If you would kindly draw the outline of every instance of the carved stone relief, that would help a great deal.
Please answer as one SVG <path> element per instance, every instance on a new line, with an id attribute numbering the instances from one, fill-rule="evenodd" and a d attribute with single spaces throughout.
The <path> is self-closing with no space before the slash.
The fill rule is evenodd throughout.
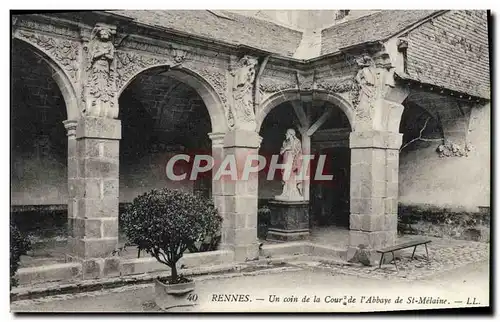
<path id="1" fill-rule="evenodd" d="M 439 145 L 436 150 L 437 153 L 438 151 L 439 157 L 451 157 L 455 156 L 457 157 L 468 156 L 468 152 L 470 152 L 471 148 L 468 144 L 460 145 L 447 140 L 444 144 Z"/>
<path id="2" fill-rule="evenodd" d="M 234 128 L 246 130 L 250 131 L 254 131 L 256 127 L 256 123 L 253 99 L 254 101 L 253 91 L 256 72 L 255 70 L 257 63 L 257 59 L 249 56 L 244 56 L 239 60 L 234 68 L 230 72 L 232 79 L 232 92 L 233 104 L 231 104 L 231 109 L 230 113 L 234 118 Z"/>
<path id="3" fill-rule="evenodd" d="M 372 114 L 375 107 L 376 101 L 385 99 L 385 98 L 390 88 L 394 87 L 394 69 L 391 64 L 387 54 L 382 53 L 375 57 L 366 54 L 356 57 L 356 62 L 360 69 L 358 71 L 355 77 L 355 79 L 359 87 L 359 91 L 358 98 L 353 100 L 357 115 L 362 119 L 368 120 L 372 118 Z"/>
<path id="4" fill-rule="evenodd" d="M 144 54 L 135 52 L 125 51 L 118 51 L 116 55 L 116 62 L 117 76 L 116 85 L 118 89 L 118 93 L 122 91 L 124 86 L 137 74 L 142 71 L 148 68 L 156 66 L 167 65 L 171 66 L 174 65 L 172 61 L 169 57 L 162 58 L 151 56 Z"/>
<path id="5" fill-rule="evenodd" d="M 114 27 L 102 24 L 97 24 L 92 31 L 90 40 L 86 47 L 87 57 L 85 72 L 86 74 L 86 80 L 84 86 L 83 95 L 84 107 L 83 114 L 88 116 L 114 118 L 118 118 L 118 110 L 116 92 L 115 53 L 115 48 L 113 42 L 113 38 L 116 33 L 116 29 Z"/>
<path id="6" fill-rule="evenodd" d="M 298 72 L 297 70 L 296 74 L 297 82 L 299 90 L 300 91 L 312 91 L 314 87 L 315 76 L 314 72 L 305 73 L 303 72 Z"/>
<path id="7" fill-rule="evenodd" d="M 272 93 L 282 91 L 288 89 L 293 89 L 297 87 L 295 83 L 288 81 L 284 79 L 273 78 L 269 78 L 265 77 L 267 78 L 262 78 L 260 81 L 259 88 L 262 92 L 267 93 Z"/>
<path id="8" fill-rule="evenodd" d="M 359 100 L 359 92 L 360 88 L 358 83 L 353 76 L 348 76 L 340 78 L 332 79 L 328 79 L 317 82 L 317 88 L 325 90 L 329 92 L 336 93 L 348 93 L 354 107 L 358 106 Z"/>
<path id="9" fill-rule="evenodd" d="M 217 93 L 223 105 L 226 116 L 226 119 L 230 128 L 234 127 L 235 123 L 234 116 L 231 110 L 228 106 L 227 93 L 228 83 L 226 74 L 220 70 L 216 68 L 210 67 L 203 67 L 196 71 L 199 75 L 205 79 Z"/>
<path id="10" fill-rule="evenodd" d="M 72 82 L 76 84 L 77 83 L 79 46 L 80 46 L 78 42 L 33 32 L 27 31 L 20 29 L 17 33 L 18 38 L 34 45 L 55 61 L 64 71 Z"/>

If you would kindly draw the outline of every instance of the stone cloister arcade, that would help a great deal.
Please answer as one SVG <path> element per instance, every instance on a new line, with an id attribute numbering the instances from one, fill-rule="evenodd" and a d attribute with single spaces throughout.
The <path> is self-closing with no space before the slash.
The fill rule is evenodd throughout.
<path id="1" fill-rule="evenodd" d="M 344 139 L 349 149 L 349 248 L 354 249 L 363 243 L 369 250 L 396 243 L 397 230 L 399 148 L 403 145 L 400 126 L 405 100 L 414 93 L 424 93 L 395 75 L 403 74 L 403 54 L 393 46 L 379 42 L 366 44 L 309 60 L 302 60 L 281 56 L 246 46 L 212 41 L 169 31 L 159 32 L 118 17 L 95 12 L 80 22 L 40 15 L 16 17 L 12 28 L 13 48 L 30 52 L 38 58 L 37 63 L 49 67 L 51 77 L 57 85 L 62 99 L 57 113 L 64 114 L 63 124 L 67 135 L 67 204 L 69 237 L 67 250 L 69 260 L 82 263 L 84 276 L 95 277 L 106 275 L 112 265 L 110 254 L 117 248 L 119 235 L 118 213 L 120 200 L 133 198 L 134 191 L 123 197 L 128 185 L 138 184 L 135 179 L 123 177 L 122 169 L 140 161 L 132 155 L 133 146 L 141 146 L 144 128 L 158 130 L 170 139 L 175 132 L 182 138 L 193 134 L 193 142 L 203 142 L 191 149 L 210 149 L 215 159 L 230 155 L 241 156 L 258 153 L 267 138 L 262 136 L 268 116 L 277 108 L 296 117 L 295 127 L 300 134 L 304 154 L 317 149 L 314 137 L 329 134 L 321 127 L 331 119 L 342 118 L 335 126 L 344 130 Z M 210 189 L 212 198 L 223 217 L 221 248 L 232 252 L 235 261 L 252 260 L 258 258 L 257 221 L 259 187 L 257 176 L 249 180 L 227 181 L 212 181 Z M 144 115 L 157 115 L 163 107 L 147 103 L 146 94 L 165 96 L 168 89 L 185 87 L 188 97 L 195 97 L 191 107 L 162 117 L 184 119 L 168 131 L 160 118 L 150 120 Z M 195 120 L 204 118 L 205 122 L 186 128 Z M 312 109 L 320 110 L 315 118 L 310 118 Z M 147 182 L 141 188 L 150 190 L 154 185 Z M 305 199 L 309 198 L 309 186 L 305 186 Z M 52 125 L 54 129 L 62 129 L 59 123 Z M 146 112 L 136 109 L 140 104 Z"/>

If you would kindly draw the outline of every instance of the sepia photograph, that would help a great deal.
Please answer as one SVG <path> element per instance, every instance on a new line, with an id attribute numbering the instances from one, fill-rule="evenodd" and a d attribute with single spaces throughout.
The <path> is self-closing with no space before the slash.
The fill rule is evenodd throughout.
<path id="1" fill-rule="evenodd" d="M 492 41 L 494 12 L 489 10 L 455 9 L 414 10 L 266 9 L 259 10 L 115 9 L 111 10 L 10 10 L 10 154 L 10 313 L 16 316 L 25 313 L 293 313 L 456 312 L 492 314 L 492 257 L 490 216 L 492 197 Z"/>

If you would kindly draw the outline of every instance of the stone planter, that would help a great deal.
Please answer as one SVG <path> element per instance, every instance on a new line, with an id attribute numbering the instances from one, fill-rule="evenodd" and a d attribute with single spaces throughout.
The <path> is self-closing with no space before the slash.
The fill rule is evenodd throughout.
<path id="1" fill-rule="evenodd" d="M 154 282 L 155 302 L 157 306 L 163 310 L 167 310 L 174 307 L 187 306 L 191 306 L 195 304 L 195 301 L 190 301 L 188 298 L 189 294 L 193 292 L 195 287 L 194 280 L 186 283 L 174 284 L 166 284 L 162 282 L 158 279 L 155 279 Z"/>

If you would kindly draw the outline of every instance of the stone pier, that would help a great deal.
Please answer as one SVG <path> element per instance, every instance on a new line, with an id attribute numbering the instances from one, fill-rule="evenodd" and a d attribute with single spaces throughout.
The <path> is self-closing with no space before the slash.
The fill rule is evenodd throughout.
<path id="1" fill-rule="evenodd" d="M 382 131 L 369 131 L 365 132 L 351 132 L 350 137 L 351 159 L 350 223 L 349 242 L 351 256 L 360 245 L 371 251 L 373 260 L 379 260 L 373 250 L 394 244 L 397 236 L 397 208 L 398 186 L 398 157 L 402 139 L 402 134 Z"/>
<path id="2" fill-rule="evenodd" d="M 70 200 L 68 209 L 69 225 L 69 253 L 68 259 L 72 261 L 81 261 L 84 278 L 97 278 L 106 275 L 113 275 L 114 270 L 118 275 L 118 259 L 112 257 L 112 252 L 117 248 L 118 240 L 119 146 L 119 141 L 121 137 L 121 125 L 119 120 L 101 118 L 83 117 L 76 124 L 75 137 L 69 136 L 68 149 L 77 149 L 70 152 L 68 165 Z"/>
<path id="3" fill-rule="evenodd" d="M 221 214 L 224 219 L 222 225 L 222 247 L 229 249 L 234 251 L 236 261 L 241 261 L 257 259 L 259 254 L 258 250 L 257 227 L 258 185 L 258 177 L 257 173 L 250 174 L 247 180 L 240 180 L 246 160 L 248 155 L 256 155 L 260 146 L 261 138 L 255 131 L 234 130 L 227 133 L 224 138 L 224 156 L 227 161 L 233 155 L 236 163 L 238 178 L 235 180 L 229 176 L 223 176 L 218 182 L 214 182 L 214 188 L 213 192 L 216 203 Z"/>

